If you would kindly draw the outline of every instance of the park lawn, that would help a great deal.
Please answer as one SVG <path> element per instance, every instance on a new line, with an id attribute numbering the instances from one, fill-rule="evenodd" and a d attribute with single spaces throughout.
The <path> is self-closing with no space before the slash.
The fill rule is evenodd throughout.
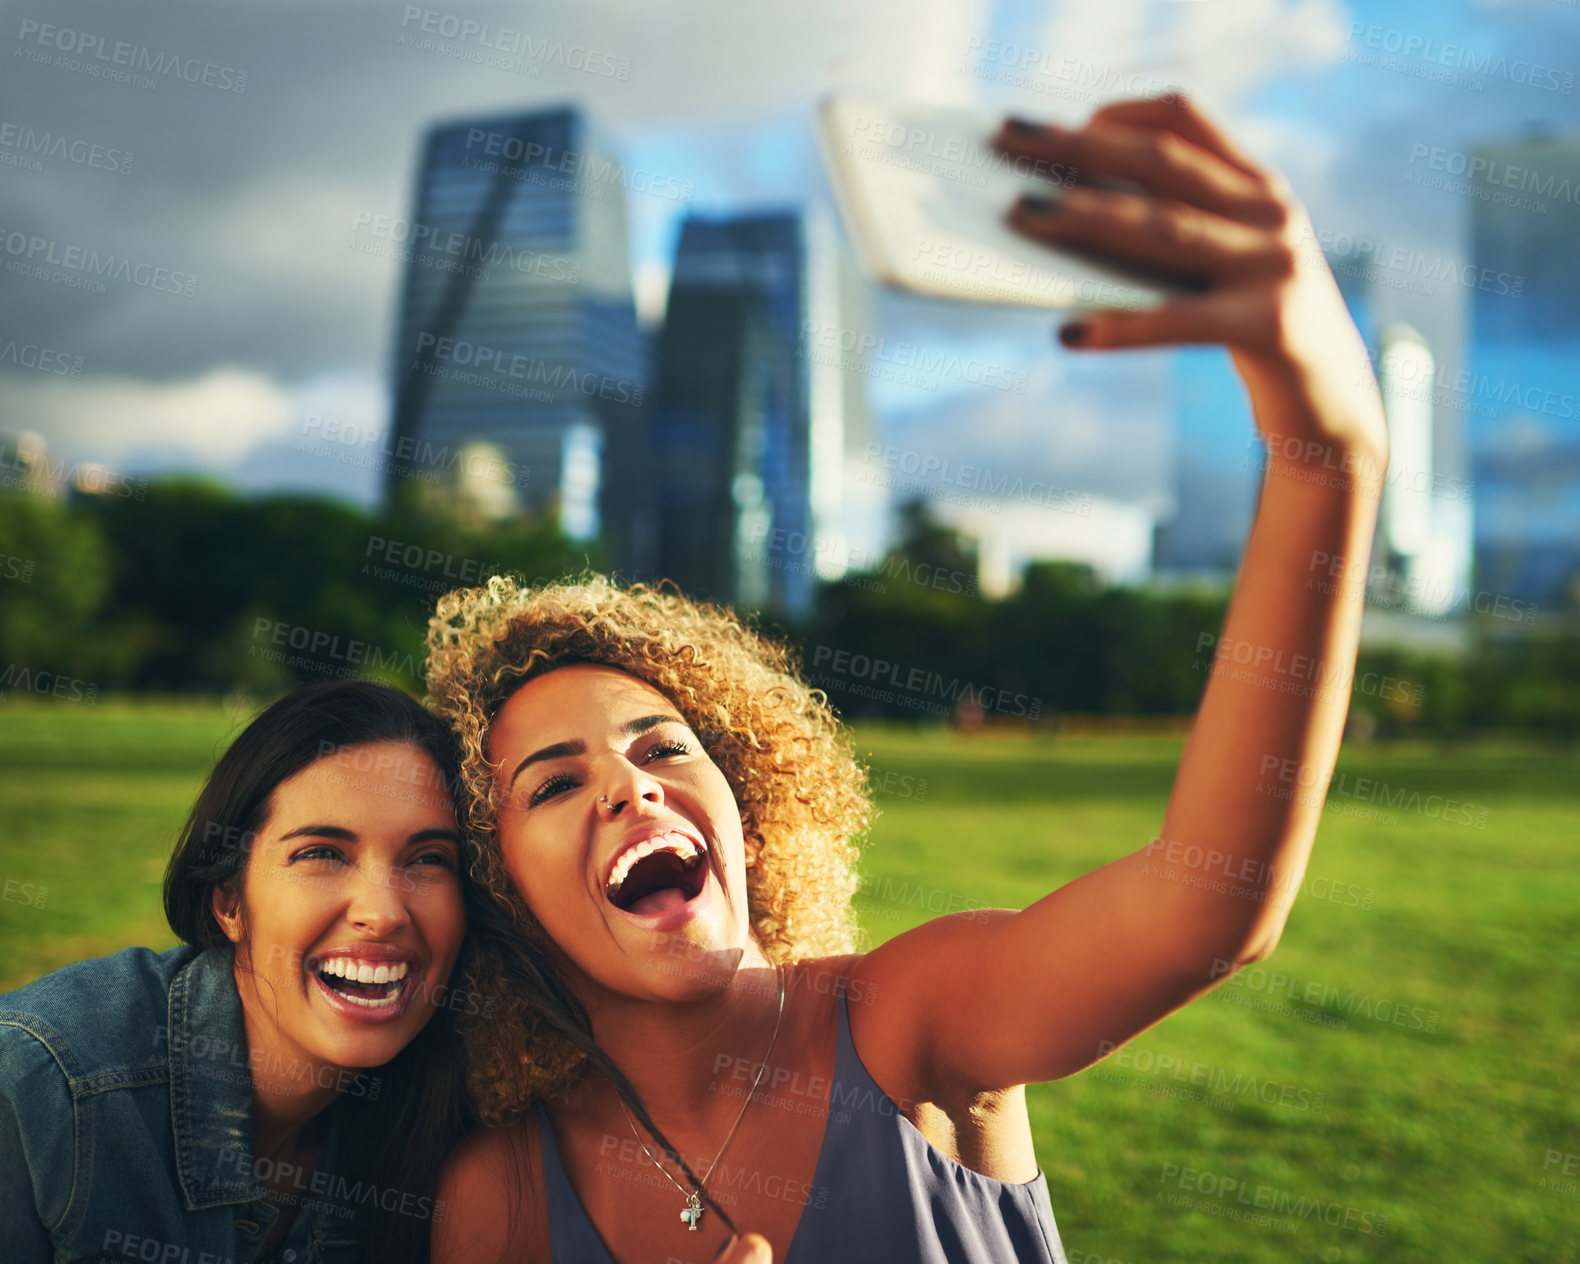
<path id="1" fill-rule="evenodd" d="M 1036 1144 L 1071 1261 L 1323 1260 L 1570 1261 L 1580 1259 L 1580 1195 L 1547 1154 L 1580 1152 L 1580 1035 L 1573 1023 L 1580 986 L 1580 763 L 1574 752 L 1489 742 L 1459 749 L 1415 746 L 1347 748 L 1339 765 L 1349 795 L 1331 800 L 1301 894 L 1276 954 L 1140 1036 L 1098 1068 L 1028 1092 Z M 882 813 L 865 860 L 864 923 L 879 940 L 963 901 L 1018 906 L 1152 839 L 1159 829 L 1181 743 L 1162 739 L 1072 739 L 1038 742 L 1016 737 L 863 730 L 860 749 L 894 790 L 876 796 Z M 1471 805 L 1446 815 L 1434 795 Z"/>
<path id="2" fill-rule="evenodd" d="M 0 841 L 0 990 L 9 989 L 68 962 L 138 944 L 162 948 L 176 943 L 162 915 L 162 874 L 179 829 L 203 781 L 238 725 L 218 704 L 48 704 L 7 702 L 0 730 L 0 800 L 5 806 L 6 829 Z"/>
<path id="3" fill-rule="evenodd" d="M 1571 1026 L 1580 989 L 1580 872 L 1575 862 L 1580 779 L 1576 753 L 1509 742 L 1456 747 L 1376 746 L 1347 749 L 1339 770 L 1383 784 L 1400 809 L 1357 793 L 1331 802 L 1304 889 L 1276 954 L 1141 1036 L 1096 1069 L 1028 1092 L 1036 1145 L 1071 1264 L 1161 1264 L 1165 1261 L 1580 1261 L 1580 1183 L 1546 1157 L 1580 1152 L 1580 1037 Z M 8 828 L 0 839 L 0 991 L 69 961 L 133 944 L 169 945 L 158 898 L 164 860 L 203 777 L 244 714 L 195 703 L 63 705 L 7 703 L 0 732 L 0 789 Z M 1181 742 L 1168 738 L 1042 738 L 864 727 L 855 734 L 860 754 L 883 773 L 858 907 L 870 944 L 949 909 L 1020 905 L 1150 840 L 1159 828 Z M 1470 804 L 1470 823 L 1433 814 L 1433 793 Z"/>

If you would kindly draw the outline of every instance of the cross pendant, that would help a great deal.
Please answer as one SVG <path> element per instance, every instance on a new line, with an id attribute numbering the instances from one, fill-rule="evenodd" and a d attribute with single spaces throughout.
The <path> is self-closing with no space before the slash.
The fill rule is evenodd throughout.
<path id="1" fill-rule="evenodd" d="M 679 1214 L 682 1221 L 686 1223 L 688 1230 L 694 1232 L 700 1231 L 700 1221 L 704 1213 L 704 1209 L 697 1194 L 694 1192 L 689 1196 L 687 1205 Z"/>

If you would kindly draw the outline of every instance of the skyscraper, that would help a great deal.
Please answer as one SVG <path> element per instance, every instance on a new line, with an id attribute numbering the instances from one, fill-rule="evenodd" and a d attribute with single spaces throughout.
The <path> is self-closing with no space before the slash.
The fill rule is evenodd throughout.
<path id="1" fill-rule="evenodd" d="M 1580 359 L 1580 139 L 1536 135 L 1516 141 L 1479 146 L 1473 156 L 1478 171 L 1473 216 L 1473 253 L 1478 287 L 1471 291 L 1471 390 L 1478 407 L 1471 412 L 1472 457 L 1477 506 L 1475 548 L 1480 589 L 1545 605 L 1562 600 L 1580 577 L 1580 407 L 1575 368 Z"/>
<path id="2" fill-rule="evenodd" d="M 716 218 L 689 216 L 681 227 L 665 322 L 656 351 L 656 390 L 649 441 L 655 457 L 650 488 L 658 498 L 655 573 L 674 580 L 689 593 L 798 617 L 810 613 L 816 581 L 842 576 L 849 559 L 845 533 L 849 468 L 871 431 L 859 353 L 819 355 L 809 349 L 809 330 L 838 347 L 841 333 L 861 326 L 859 290 L 824 215 L 816 209 Z"/>
<path id="3" fill-rule="evenodd" d="M 1172 355 L 1175 430 L 1172 514 L 1156 527 L 1152 566 L 1161 577 L 1230 580 L 1236 570 L 1255 508 L 1262 461 L 1244 392 L 1227 355 L 1219 349 L 1186 348 Z"/>
<path id="4" fill-rule="evenodd" d="M 1451 534 L 1444 528 L 1445 490 L 1459 491 L 1436 467 L 1436 403 L 1433 392 L 1422 385 L 1435 381 L 1435 360 L 1424 338 L 1411 327 L 1397 321 L 1384 328 L 1380 336 L 1378 378 L 1387 418 L 1390 452 L 1374 554 L 1383 557 L 1400 607 L 1421 614 L 1442 615 L 1462 605 L 1467 597 L 1454 564 L 1457 554 Z"/>
<path id="5" fill-rule="evenodd" d="M 1390 445 L 1369 572 L 1368 593 L 1371 604 L 1382 611 L 1436 618 L 1462 611 L 1468 601 L 1470 484 L 1462 477 L 1464 467 L 1457 412 L 1441 408 L 1436 356 L 1423 335 L 1404 321 L 1388 318 L 1390 293 L 1382 279 L 1391 276 L 1380 246 L 1358 247 L 1352 257 L 1330 256 L 1329 263 L 1351 315 L 1367 346 L 1384 405 Z M 1419 622 L 1376 618 L 1371 622 L 1372 636 L 1405 641 L 1432 634 Z"/>
<path id="6" fill-rule="evenodd" d="M 1230 581 L 1238 568 L 1258 503 L 1265 459 L 1245 389 L 1229 355 L 1220 348 L 1184 347 L 1173 352 L 1175 412 L 1175 463 L 1172 514 L 1158 525 L 1154 538 L 1154 570 L 1160 577 Z M 1373 306 L 1367 274 L 1367 258 L 1330 255 L 1326 259 L 1348 309 L 1369 346 L 1375 345 Z"/>
<path id="7" fill-rule="evenodd" d="M 567 106 L 436 125 L 424 140 L 412 217 L 384 229 L 406 265 L 394 358 L 395 413 L 386 488 L 392 496 L 411 484 L 494 517 L 516 511 L 557 513 L 561 527 L 576 538 L 591 538 L 608 510 L 623 525 L 605 469 L 611 448 L 639 439 L 645 383 L 643 345 L 634 314 L 627 249 L 624 168 L 581 110 Z"/>
<path id="8" fill-rule="evenodd" d="M 1370 572 L 1371 603 L 1390 611 L 1441 617 L 1463 607 L 1468 599 L 1468 546 L 1461 541 L 1471 494 L 1458 451 L 1457 414 L 1437 411 L 1435 356 L 1421 335 L 1401 321 L 1383 319 L 1388 294 L 1375 286 L 1381 266 L 1375 247 L 1327 258 L 1338 288 L 1374 362 L 1386 409 L 1392 450 Z M 1189 349 L 1176 353 L 1179 428 L 1175 517 L 1157 533 L 1157 567 L 1163 572 L 1225 575 L 1237 566 L 1255 506 L 1263 455 L 1230 362 L 1220 352 Z M 1387 623 L 1391 635 L 1405 635 L 1412 629 L 1405 623 Z"/>

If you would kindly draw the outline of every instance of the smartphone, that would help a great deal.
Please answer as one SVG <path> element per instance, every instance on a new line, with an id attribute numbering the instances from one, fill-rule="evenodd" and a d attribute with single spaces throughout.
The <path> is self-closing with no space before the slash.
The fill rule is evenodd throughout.
<path id="1" fill-rule="evenodd" d="M 1004 221 L 1007 210 L 1023 194 L 1055 197 L 1075 180 L 1075 172 L 1045 162 L 1003 154 L 991 146 L 1003 114 L 968 108 L 892 104 L 832 95 L 818 105 L 818 133 L 826 167 L 857 258 L 868 275 L 888 285 L 914 293 L 968 301 L 1047 308 L 1088 307 L 1148 308 L 1185 289 L 1184 283 L 1061 251 L 1020 235 Z"/>

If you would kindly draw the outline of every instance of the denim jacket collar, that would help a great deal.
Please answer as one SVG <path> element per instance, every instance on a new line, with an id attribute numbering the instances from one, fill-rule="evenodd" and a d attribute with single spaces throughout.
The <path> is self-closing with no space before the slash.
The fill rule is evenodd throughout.
<path id="1" fill-rule="evenodd" d="M 234 981 L 233 951 L 227 948 L 205 949 L 175 975 L 170 988 L 168 1008 L 170 1094 L 177 1170 L 183 1198 L 188 1211 L 239 1205 L 259 1224 L 259 1238 L 279 1212 L 255 1172 L 252 1117 L 252 1083 L 241 1000 Z M 339 1258 L 323 1254 L 330 1249 L 355 1246 L 361 1241 L 353 1226 L 328 1212 L 315 1210 L 302 1215 L 317 1248 L 312 1258 Z M 325 1143 L 324 1169 L 335 1172 L 340 1156 L 343 1127 L 334 1113 Z"/>
<path id="2" fill-rule="evenodd" d="M 212 947 L 200 953 L 176 975 L 170 988 L 168 1006 L 170 1092 L 177 1167 L 183 1196 L 189 1211 L 251 1201 L 264 1197 L 264 1186 L 255 1176 L 253 1163 L 252 1090 L 241 1001 L 234 980 L 232 950 Z"/>

